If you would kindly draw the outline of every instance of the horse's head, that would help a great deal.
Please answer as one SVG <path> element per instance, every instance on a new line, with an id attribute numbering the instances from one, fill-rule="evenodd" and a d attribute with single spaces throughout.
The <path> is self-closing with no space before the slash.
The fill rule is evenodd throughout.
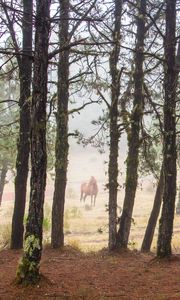
<path id="1" fill-rule="evenodd" d="M 97 182 L 94 176 L 91 176 L 89 183 L 89 184 L 93 184 L 91 185 L 96 184 L 97 184 Z"/>
<path id="2" fill-rule="evenodd" d="M 89 189 L 90 189 L 92 194 L 97 194 L 98 190 L 97 182 L 94 176 L 91 176 L 90 180 L 88 184 Z"/>

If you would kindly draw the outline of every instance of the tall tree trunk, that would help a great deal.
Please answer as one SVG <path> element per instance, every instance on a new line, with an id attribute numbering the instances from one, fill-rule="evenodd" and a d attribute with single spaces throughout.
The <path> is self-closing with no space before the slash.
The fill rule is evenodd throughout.
<path id="1" fill-rule="evenodd" d="M 144 48 L 145 32 L 146 32 L 145 28 L 146 6 L 146 0 L 138 0 L 137 3 L 138 10 L 137 21 L 137 38 L 135 56 L 134 88 L 134 94 L 133 111 L 131 117 L 131 130 L 128 136 L 128 154 L 127 161 L 126 180 L 125 195 L 122 214 L 120 219 L 120 223 L 119 228 L 117 235 L 117 241 L 116 248 L 127 248 L 129 237 L 133 209 L 136 191 L 137 186 L 138 174 L 138 159 L 139 153 L 140 137 L 140 126 L 142 118 L 143 112 L 144 95 L 143 94 L 143 84 L 144 78 L 143 69 L 144 53 L 143 55 Z"/>
<path id="2" fill-rule="evenodd" d="M 1 207 L 3 193 L 6 180 L 5 181 L 8 169 L 7 161 L 5 160 L 4 159 L 2 166 L 0 178 L 0 205 Z"/>
<path id="3" fill-rule="evenodd" d="M 150 251 L 151 246 L 157 221 L 160 211 L 162 201 L 164 184 L 164 179 L 163 164 L 161 168 L 160 176 L 157 187 L 155 196 L 152 210 L 149 218 L 147 227 L 145 233 L 141 249 L 143 252 L 147 252 Z"/>
<path id="4" fill-rule="evenodd" d="M 23 248 L 23 238 L 24 228 L 23 224 L 25 208 L 26 198 L 26 191 L 28 172 L 28 166 L 30 146 L 29 138 L 30 130 L 30 103 L 31 87 L 32 65 L 32 59 L 29 57 L 32 53 L 32 11 L 33 7 L 32 0 L 23 0 L 23 21 L 22 25 L 23 47 L 23 54 L 21 60 L 18 60 L 19 64 L 20 91 L 20 98 L 19 102 L 20 112 L 20 116 L 18 149 L 16 163 L 16 170 L 17 172 L 15 180 L 15 199 L 13 216 L 12 221 L 11 246 L 12 250 L 13 249 Z"/>
<path id="5" fill-rule="evenodd" d="M 159 231 L 157 247 L 157 256 L 162 257 L 166 257 L 171 255 L 172 251 L 171 246 L 171 242 L 173 230 L 173 225 L 175 204 L 176 190 L 176 115 L 176 93 L 177 79 L 175 67 L 175 50 L 176 40 L 175 36 L 176 26 L 176 0 L 166 0 L 166 32 L 164 44 L 165 50 L 165 64 L 164 87 L 165 92 L 164 107 L 164 145 L 163 153 L 164 175 L 164 185 L 163 202 L 161 218 L 159 224 Z"/>
<path id="6" fill-rule="evenodd" d="M 119 141 L 118 118 L 118 103 L 120 92 L 120 82 L 121 72 L 118 68 L 119 55 L 120 51 L 120 32 L 121 26 L 122 4 L 122 0 L 115 0 L 114 21 L 114 25 L 113 36 L 114 46 L 110 56 L 109 65 L 110 63 L 111 87 L 111 95 L 110 116 L 110 144 L 109 165 L 108 169 L 109 181 L 109 249 L 112 250 L 115 248 L 116 241 L 117 227 L 117 200 L 118 178 L 118 145 Z"/>
<path id="7" fill-rule="evenodd" d="M 47 92 L 47 79 L 48 57 L 48 47 L 50 24 L 50 18 L 49 14 L 50 8 L 50 0 L 36 0 L 35 44 L 34 69 L 32 103 L 31 111 L 32 115 L 31 132 L 30 138 L 31 144 L 31 163 L 32 167 L 31 176 L 31 187 L 29 209 L 25 235 L 24 252 L 22 260 L 19 265 L 17 276 L 18 283 L 36 283 L 39 279 L 39 266 L 42 250 L 42 235 L 43 213 L 44 197 L 46 182 L 46 167 L 47 163 L 46 142 L 46 114 Z"/>
<path id="8" fill-rule="evenodd" d="M 68 112 L 69 90 L 69 50 L 60 53 L 59 57 L 58 74 L 58 107 L 56 119 L 57 123 L 56 143 L 55 156 L 56 154 L 55 173 L 55 187 L 53 200 L 52 215 L 52 228 L 51 243 L 53 248 L 63 247 L 64 243 L 64 213 L 65 195 L 67 175 L 68 157 L 68 151 L 69 147 L 68 142 Z M 60 46 L 62 47 L 68 43 L 69 35 L 68 31 L 69 27 L 69 0 L 59 0 L 60 8 L 59 38 Z"/>

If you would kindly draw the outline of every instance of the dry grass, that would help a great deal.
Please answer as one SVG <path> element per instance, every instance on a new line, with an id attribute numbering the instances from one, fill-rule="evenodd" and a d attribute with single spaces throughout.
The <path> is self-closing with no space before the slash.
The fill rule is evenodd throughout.
<path id="1" fill-rule="evenodd" d="M 79 194 L 71 189 L 67 196 L 72 196 L 72 198 L 67 198 L 65 210 L 65 243 L 84 251 L 96 251 L 108 246 L 107 245 L 108 241 L 108 213 L 106 209 L 106 205 L 108 200 L 108 194 L 103 192 L 98 195 L 97 202 L 95 207 L 90 207 L 90 199 L 87 199 L 85 204 L 79 201 Z M 136 248 L 140 249 L 148 219 L 149 214 L 151 210 L 153 198 L 153 193 L 146 193 L 143 191 L 138 191 L 135 204 L 133 217 L 134 221 L 131 228 L 130 241 L 129 247 L 132 249 Z M 8 240 L 10 236 L 10 229 L 13 207 L 13 201 L 3 201 L 0 210 L 0 224 L 1 228 L 0 233 L 0 245 L 8 244 Z M 51 214 L 51 206 L 52 204 L 51 199 L 52 195 L 50 194 L 45 203 L 45 228 L 44 243 L 50 243 Z M 174 226 L 174 231 L 172 245 L 175 253 L 179 252 L 180 248 L 180 237 L 179 233 L 180 229 L 180 216 L 175 215 Z M 155 251 L 157 238 L 157 228 L 155 234 L 152 246 L 152 250 Z M 120 193 L 118 207 L 122 207 L 123 195 L 124 194 Z"/>

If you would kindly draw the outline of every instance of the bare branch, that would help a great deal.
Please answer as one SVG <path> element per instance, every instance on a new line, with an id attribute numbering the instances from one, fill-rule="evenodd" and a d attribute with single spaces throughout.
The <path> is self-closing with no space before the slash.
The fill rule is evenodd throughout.
<path id="1" fill-rule="evenodd" d="M 98 101 L 91 101 L 93 100 L 90 101 L 85 103 L 81 106 L 77 108 L 75 108 L 69 111 L 68 114 L 69 115 L 74 113 L 78 113 L 87 106 L 91 104 L 97 104 L 100 102 Z"/>

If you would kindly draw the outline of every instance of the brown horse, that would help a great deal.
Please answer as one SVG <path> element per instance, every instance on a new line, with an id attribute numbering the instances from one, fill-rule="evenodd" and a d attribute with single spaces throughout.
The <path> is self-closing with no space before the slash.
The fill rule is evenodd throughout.
<path id="1" fill-rule="evenodd" d="M 94 201 L 94 207 L 95 205 L 96 199 L 98 191 L 98 188 L 96 179 L 92 176 L 89 182 L 87 183 L 82 183 L 81 186 L 81 194 L 80 201 L 84 200 L 84 203 L 86 198 L 89 194 L 91 197 L 91 205 L 93 205 L 93 199 Z"/>

